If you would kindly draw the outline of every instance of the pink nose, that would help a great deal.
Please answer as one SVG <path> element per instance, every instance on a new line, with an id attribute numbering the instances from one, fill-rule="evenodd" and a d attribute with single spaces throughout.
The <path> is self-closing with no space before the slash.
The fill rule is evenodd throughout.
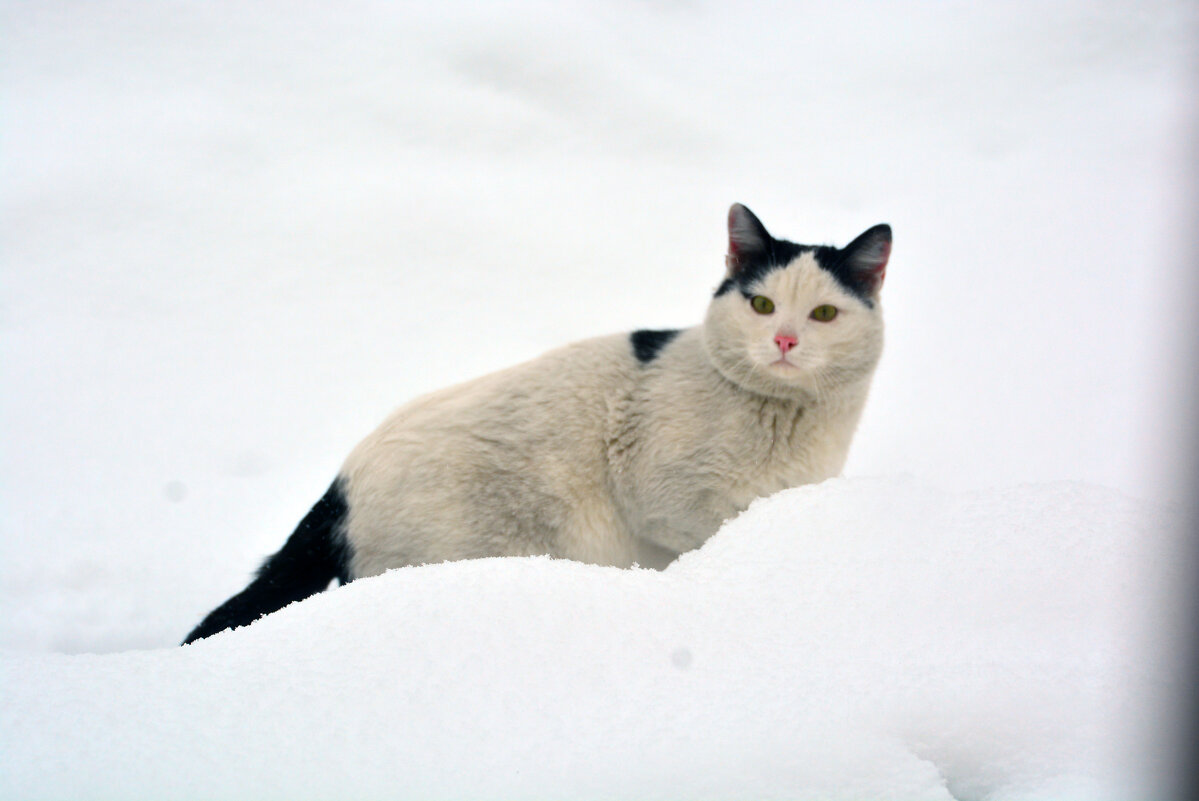
<path id="1" fill-rule="evenodd" d="M 785 354 L 797 344 L 797 337 L 778 334 L 773 338 L 782 354 Z"/>

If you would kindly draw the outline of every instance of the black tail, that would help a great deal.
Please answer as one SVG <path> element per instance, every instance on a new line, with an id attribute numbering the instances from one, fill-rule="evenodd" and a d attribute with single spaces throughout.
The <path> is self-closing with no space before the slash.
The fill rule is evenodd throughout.
<path id="1" fill-rule="evenodd" d="M 349 553 L 342 529 L 347 513 L 347 506 L 339 478 L 301 522 L 281 550 L 266 560 L 249 586 L 210 613 L 184 640 L 184 645 L 227 629 L 246 625 L 295 601 L 301 600 L 325 589 L 334 578 L 345 584 L 349 579 L 348 571 Z"/>

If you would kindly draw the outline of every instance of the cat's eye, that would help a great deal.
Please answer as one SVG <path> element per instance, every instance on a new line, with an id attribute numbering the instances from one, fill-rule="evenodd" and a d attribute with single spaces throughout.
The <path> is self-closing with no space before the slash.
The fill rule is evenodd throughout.
<path id="1" fill-rule="evenodd" d="M 764 296 L 758 295 L 751 298 L 751 306 L 756 312 L 763 315 L 772 313 L 774 309 L 774 303 L 768 298 Z"/>
<path id="2" fill-rule="evenodd" d="M 838 310 L 835 306 L 828 304 L 823 304 L 813 309 L 810 315 L 812 319 L 822 322 L 828 322 L 834 319 L 838 315 Z"/>

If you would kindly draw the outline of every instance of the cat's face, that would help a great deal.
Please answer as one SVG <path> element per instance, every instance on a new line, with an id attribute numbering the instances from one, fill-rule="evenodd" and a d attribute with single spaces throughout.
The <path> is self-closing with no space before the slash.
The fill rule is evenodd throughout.
<path id="1" fill-rule="evenodd" d="M 730 213 L 729 273 L 710 305 L 705 325 L 705 339 L 715 367 L 727 378 L 752 391 L 776 397 L 800 397 L 818 401 L 844 385 L 869 379 L 881 354 L 884 330 L 878 297 L 890 247 L 890 229 L 883 225 L 872 228 L 844 249 L 803 246 L 772 238 L 744 206 L 734 206 Z"/>

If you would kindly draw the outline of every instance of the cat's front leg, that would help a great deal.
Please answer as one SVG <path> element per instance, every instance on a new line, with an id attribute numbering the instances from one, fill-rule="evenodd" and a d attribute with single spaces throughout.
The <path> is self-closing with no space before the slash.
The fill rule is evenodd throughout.
<path id="1" fill-rule="evenodd" d="M 716 532 L 724 521 L 736 515 L 738 510 L 730 507 L 719 512 L 697 506 L 689 509 L 678 508 L 666 510 L 667 514 L 647 518 L 638 529 L 636 540 L 648 549 L 647 558 L 656 554 L 673 553 L 677 555 L 700 547 Z"/>
<path id="2" fill-rule="evenodd" d="M 679 556 L 679 552 L 672 550 L 640 537 L 636 537 L 634 543 L 635 551 L 634 562 L 641 567 L 662 570 Z"/>

